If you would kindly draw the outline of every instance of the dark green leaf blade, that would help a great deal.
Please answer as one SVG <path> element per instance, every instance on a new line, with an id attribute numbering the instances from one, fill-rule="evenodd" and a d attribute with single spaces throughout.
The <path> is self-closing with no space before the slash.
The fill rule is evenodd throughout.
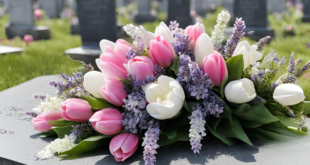
<path id="1" fill-rule="evenodd" d="M 60 120 L 50 121 L 49 122 L 50 124 L 55 127 L 61 127 L 70 125 L 70 126 L 79 123 L 75 121 L 67 121 L 64 119 L 58 119 Z"/>
<path id="2" fill-rule="evenodd" d="M 61 139 L 65 137 L 65 135 L 68 135 L 68 137 L 71 133 L 72 127 L 70 124 L 69 126 L 59 127 L 52 128 L 52 130 L 53 130 L 57 133 L 58 137 L 59 138 Z"/>
<path id="3" fill-rule="evenodd" d="M 241 79 L 243 72 L 244 68 L 243 55 L 239 54 L 241 55 L 234 56 L 228 59 L 226 62 L 227 67 L 228 71 L 228 82 Z"/>
<path id="4" fill-rule="evenodd" d="M 116 107 L 104 99 L 100 98 L 97 98 L 90 96 L 86 97 L 82 97 L 80 98 L 88 102 L 92 109 L 93 110 L 100 110 L 106 108 L 114 108 Z"/>
<path id="5" fill-rule="evenodd" d="M 171 64 L 170 69 L 176 74 L 174 75 L 178 75 L 179 71 L 179 59 L 180 61 L 179 56 L 175 55 L 174 61 L 172 65 Z"/>

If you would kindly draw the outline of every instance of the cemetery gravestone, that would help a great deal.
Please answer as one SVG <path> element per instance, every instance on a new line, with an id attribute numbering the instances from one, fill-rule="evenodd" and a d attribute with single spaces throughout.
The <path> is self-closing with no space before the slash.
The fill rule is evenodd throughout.
<path id="1" fill-rule="evenodd" d="M 182 29 L 193 23 L 192 19 L 190 16 L 190 0 L 169 0 L 168 5 L 168 15 L 167 24 L 169 24 L 171 20 L 172 21 L 177 21 Z"/>
<path id="2" fill-rule="evenodd" d="M 270 36 L 273 37 L 274 35 L 274 31 L 272 28 L 268 27 L 267 20 L 267 4 L 266 0 L 235 0 L 234 3 L 234 14 L 232 18 L 234 18 L 233 21 L 234 22 L 236 18 L 242 18 L 245 22 L 246 27 L 244 31 L 246 32 L 250 31 L 254 31 L 254 34 L 250 37 L 253 39 L 257 41 L 262 38 L 266 36 Z M 232 28 L 227 28 L 226 30 L 225 28 L 225 33 L 228 37 L 232 32 Z"/>
<path id="3" fill-rule="evenodd" d="M 60 15 L 62 11 L 63 7 L 63 0 L 40 0 L 39 3 L 43 11 L 44 10 L 46 14 L 49 18 L 60 18 Z"/>
<path id="4" fill-rule="evenodd" d="M 138 13 L 135 17 L 135 22 L 139 23 L 150 22 L 154 21 L 155 19 L 155 17 L 154 16 L 150 14 L 151 6 L 151 0 L 137 0 L 138 9 Z"/>
<path id="5" fill-rule="evenodd" d="M 215 10 L 216 8 L 217 7 L 221 5 L 221 1 L 219 0 L 195 0 L 195 10 L 197 13 L 199 15 L 204 17 L 210 10 Z"/>
<path id="6" fill-rule="evenodd" d="M 125 6 L 125 4 L 124 0 L 116 0 L 116 5 L 117 7 L 121 7 Z"/>
<path id="7" fill-rule="evenodd" d="M 232 14 L 235 12 L 233 10 L 234 6 L 233 8 L 234 4 L 234 0 L 222 0 L 222 6 L 227 10 L 228 10 L 229 13 Z"/>
<path id="8" fill-rule="evenodd" d="M 281 13 L 285 11 L 286 7 L 286 0 L 268 0 L 267 3 L 267 7 L 268 11 L 270 14 L 277 13 Z"/>
<path id="9" fill-rule="evenodd" d="M 21 38 L 25 37 L 24 36 L 24 35 L 29 34 L 33 36 L 34 40 L 45 39 L 50 39 L 50 30 L 48 27 L 44 26 L 34 26 L 34 19 L 32 5 L 33 7 L 33 0 L 9 0 L 8 3 L 8 8 L 10 17 L 10 21 L 8 25 L 6 27 L 6 32 L 7 38 L 11 39 L 15 37 L 15 36 L 19 36 Z"/>
<path id="10" fill-rule="evenodd" d="M 0 45 L 0 54 L 16 53 L 20 53 L 24 51 L 22 48 L 16 47 L 4 46 Z"/>
<path id="11" fill-rule="evenodd" d="M 163 12 L 167 13 L 168 11 L 168 0 L 162 0 L 161 3 L 160 10 Z"/>
<path id="12" fill-rule="evenodd" d="M 96 67 L 95 59 L 99 58 L 101 51 L 99 46 L 99 42 L 103 39 L 106 39 L 115 42 L 117 38 L 117 34 L 115 8 L 115 0 L 86 0 L 88 1 L 82 0 L 77 0 L 78 8 L 79 21 L 80 33 L 82 41 L 82 47 L 75 48 L 67 50 L 64 53 L 69 55 L 71 59 L 81 61 L 83 61 L 88 64 L 91 63 L 96 70 L 98 70 L 97 65 Z"/>
<path id="13" fill-rule="evenodd" d="M 310 22 L 310 1 L 308 0 L 303 0 L 303 9 L 304 17 L 303 15 L 302 21 L 306 22 Z"/>

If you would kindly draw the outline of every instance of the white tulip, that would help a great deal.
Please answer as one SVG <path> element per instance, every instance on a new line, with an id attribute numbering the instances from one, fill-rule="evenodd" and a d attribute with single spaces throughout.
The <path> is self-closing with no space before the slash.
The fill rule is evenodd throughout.
<path id="1" fill-rule="evenodd" d="M 100 91 L 100 88 L 105 85 L 105 76 L 102 72 L 94 71 L 89 71 L 91 72 L 87 72 L 84 76 L 83 86 L 89 93 L 98 98 L 102 98 Z"/>
<path id="2" fill-rule="evenodd" d="M 167 76 L 162 75 L 158 78 L 157 82 L 155 82 L 149 83 L 143 86 L 142 87 L 142 88 L 145 93 L 146 99 L 149 103 L 146 108 L 148 113 L 153 117 L 157 119 L 162 120 L 172 118 L 180 113 L 181 108 L 182 109 L 185 97 L 185 94 L 182 87 L 179 83 L 179 82 L 172 78 Z"/>
<path id="3" fill-rule="evenodd" d="M 143 34 L 142 38 L 145 44 L 145 47 L 148 48 L 149 48 L 149 42 L 154 39 L 155 39 L 155 34 L 151 32 L 147 31 Z"/>
<path id="4" fill-rule="evenodd" d="M 303 101 L 304 101 L 305 97 L 304 93 L 302 88 L 294 84 L 282 84 L 278 86 L 277 86 L 273 94 L 273 96 L 274 100 L 278 101 L 281 105 L 286 106 L 295 105 Z"/>
<path id="5" fill-rule="evenodd" d="M 156 36 L 161 36 L 163 37 L 170 43 L 174 41 L 174 38 L 172 33 L 168 27 L 164 22 L 162 22 L 156 27 L 155 32 L 155 36 L 158 37 Z"/>
<path id="6" fill-rule="evenodd" d="M 266 55 L 259 67 L 262 68 L 264 68 L 269 67 L 274 58 L 275 58 L 276 54 L 274 51 L 275 50 L 271 50 L 267 56 Z"/>
<path id="7" fill-rule="evenodd" d="M 108 46 L 109 46 L 113 49 L 115 49 L 115 43 L 111 41 L 104 39 L 102 40 L 101 40 L 99 44 L 100 48 L 103 53 L 106 53 L 105 47 Z"/>
<path id="8" fill-rule="evenodd" d="M 237 56 L 237 55 L 241 54 L 243 55 L 244 65 L 244 69 L 245 69 L 251 64 L 255 63 L 262 58 L 263 54 L 262 52 L 258 51 L 257 50 L 257 45 L 254 45 L 250 46 L 250 45 L 247 41 L 243 41 L 239 43 L 238 44 L 233 54 L 233 56 Z"/>
<path id="9" fill-rule="evenodd" d="M 204 33 L 202 33 L 198 38 L 195 45 L 195 48 L 194 52 L 195 60 L 200 66 L 203 66 L 203 61 L 205 57 L 211 54 L 213 54 L 214 50 L 214 46 L 211 39 L 208 34 Z"/>
<path id="10" fill-rule="evenodd" d="M 246 78 L 244 78 L 242 79 L 229 82 L 225 88 L 225 93 L 226 99 L 230 102 L 239 104 L 248 102 L 252 100 L 256 97 L 256 94 L 253 82 L 250 80 Z"/>

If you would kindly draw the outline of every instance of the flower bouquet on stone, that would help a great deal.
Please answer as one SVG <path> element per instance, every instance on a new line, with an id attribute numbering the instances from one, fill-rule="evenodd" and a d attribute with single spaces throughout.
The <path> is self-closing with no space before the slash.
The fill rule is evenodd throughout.
<path id="1" fill-rule="evenodd" d="M 304 125 L 304 117 L 308 112 L 304 110 L 308 107 L 302 88 L 297 85 L 297 79 L 294 75 L 294 71 L 302 59 L 295 60 L 293 53 L 288 61 L 287 72 L 283 75 L 278 75 L 279 69 L 285 65 L 285 58 L 280 59 L 274 51 L 264 52 L 264 47 L 270 38 L 269 36 L 264 37 L 255 45 L 251 45 L 246 41 L 241 41 L 243 37 L 253 34 L 253 32 L 244 32 L 246 26 L 244 21 L 240 18 L 236 18 L 233 31 L 226 44 L 223 44 L 225 28 L 230 19 L 230 14 L 225 10 L 218 15 L 217 23 L 210 37 L 205 31 L 204 25 L 200 23 L 181 29 L 176 21 L 172 21 L 169 26 L 162 22 L 157 26 L 154 33 L 145 30 L 143 26 L 135 26 L 131 24 L 124 26 L 124 30 L 133 40 L 133 45 L 119 38 L 115 43 L 104 39 L 99 43 L 102 53 L 96 61 L 99 71 L 94 71 L 92 66 L 82 63 L 87 73 L 74 72 L 71 77 L 66 74 L 62 74 L 63 82 L 51 81 L 50 85 L 56 87 L 58 96 L 54 97 L 35 94 L 34 97 L 43 100 L 41 104 L 28 114 L 35 117 L 32 122 L 35 129 L 42 132 L 42 136 L 51 136 L 55 135 L 59 137 L 37 154 L 37 158 L 44 159 L 60 156 L 66 159 L 78 158 L 94 149 L 109 149 L 116 161 L 124 161 L 134 154 L 139 146 L 144 146 L 144 158 L 145 164 L 154 164 L 156 160 L 157 148 L 180 141 L 188 141 L 194 153 L 198 153 L 204 148 L 201 143 L 205 136 L 212 135 L 228 145 L 233 145 L 239 142 L 243 142 L 253 146 L 250 138 L 257 138 L 265 142 L 273 140 L 282 140 L 300 136 L 307 135 L 307 129 Z M 303 67 L 304 71 L 310 66 L 309 62 Z"/>

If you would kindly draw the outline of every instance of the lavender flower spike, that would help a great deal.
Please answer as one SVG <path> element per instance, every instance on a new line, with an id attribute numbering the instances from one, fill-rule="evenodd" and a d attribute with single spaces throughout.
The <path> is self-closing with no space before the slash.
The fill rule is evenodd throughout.
<path id="1" fill-rule="evenodd" d="M 306 63 L 306 65 L 301 69 L 304 71 L 310 67 L 310 61 Z"/>
<path id="2" fill-rule="evenodd" d="M 239 42 L 244 35 L 245 33 L 243 31 L 246 27 L 245 23 L 242 20 L 242 18 L 236 18 L 236 19 L 233 30 L 233 34 L 230 36 L 228 41 L 226 45 L 225 56 L 226 59 L 229 59 L 232 55 Z"/>
<path id="3" fill-rule="evenodd" d="M 157 153 L 156 149 L 160 148 L 159 147 L 159 146 L 157 143 L 157 142 L 159 139 L 159 131 L 160 133 L 159 125 L 158 121 L 153 120 L 149 122 L 148 125 L 150 125 L 148 129 L 145 134 L 145 136 L 143 140 L 142 146 L 144 146 L 144 157 L 145 165 L 154 165 L 154 164 L 156 161 L 155 153 L 156 155 Z"/>
<path id="4" fill-rule="evenodd" d="M 264 47 L 265 47 L 266 43 L 272 38 L 269 36 L 267 36 L 259 40 L 259 42 L 257 44 L 257 51 L 258 51 L 262 52 Z"/>
<path id="5" fill-rule="evenodd" d="M 289 64 L 287 68 L 287 70 L 291 75 L 293 73 L 296 67 L 294 59 L 294 53 L 292 53 L 290 59 L 289 60 Z"/>

